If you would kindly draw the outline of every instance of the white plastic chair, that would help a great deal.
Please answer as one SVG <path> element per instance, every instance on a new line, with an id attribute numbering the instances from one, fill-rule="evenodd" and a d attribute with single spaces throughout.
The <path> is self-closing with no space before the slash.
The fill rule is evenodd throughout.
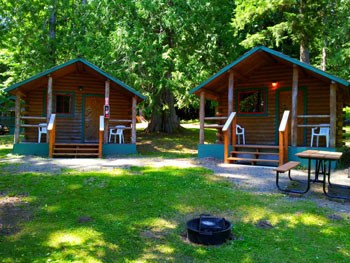
<path id="1" fill-rule="evenodd" d="M 124 138 L 123 131 L 125 128 L 125 126 L 123 125 L 119 125 L 117 126 L 116 126 L 112 128 L 110 128 L 109 138 L 109 142 L 111 142 L 111 137 L 114 136 L 114 143 L 116 143 L 116 138 L 118 135 L 119 139 L 119 144 L 124 143 Z"/>
<path id="2" fill-rule="evenodd" d="M 238 144 L 240 144 L 240 136 L 242 136 L 242 139 L 244 145 L 245 143 L 245 128 L 242 128 L 240 125 L 236 124 L 236 132 Z"/>
<path id="3" fill-rule="evenodd" d="M 316 127 L 312 128 L 311 135 L 311 142 L 310 146 L 313 147 L 313 141 L 315 136 L 316 138 L 316 147 L 318 147 L 319 143 L 319 138 L 320 136 L 324 136 L 326 139 L 326 147 L 329 147 L 329 135 L 330 129 L 328 124 L 321 124 L 321 126 L 320 127 Z"/>
<path id="4" fill-rule="evenodd" d="M 41 141 L 41 135 L 43 134 L 47 134 L 47 124 L 45 123 L 40 123 L 38 127 L 38 143 L 42 142 Z"/>

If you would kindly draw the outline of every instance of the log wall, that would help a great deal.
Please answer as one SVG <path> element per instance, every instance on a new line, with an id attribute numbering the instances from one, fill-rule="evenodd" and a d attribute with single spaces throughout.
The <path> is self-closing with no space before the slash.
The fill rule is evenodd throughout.
<path id="1" fill-rule="evenodd" d="M 60 92 L 73 94 L 74 102 L 74 114 L 65 117 L 57 115 L 57 123 L 56 142 L 62 142 L 77 143 L 83 142 L 83 104 L 83 97 L 92 94 L 104 97 L 105 95 L 105 81 L 87 73 L 77 73 L 77 72 L 58 79 L 53 78 L 53 94 Z M 132 116 L 132 96 L 126 92 L 123 88 L 111 83 L 110 92 L 110 115 L 111 119 L 126 119 L 131 120 Z M 44 86 L 34 87 L 32 88 L 34 89 L 26 94 L 25 103 L 25 112 L 21 115 L 28 116 L 46 116 L 46 107 L 47 85 Z M 25 141 L 30 142 L 36 142 L 38 137 L 38 132 L 37 128 L 25 128 Z M 127 129 L 125 136 L 126 141 L 129 141 L 130 135 L 130 131 Z M 38 124 L 40 121 L 27 121 L 26 124 Z"/>
<path id="2" fill-rule="evenodd" d="M 251 115 L 244 116 L 238 113 L 237 118 L 237 123 L 245 127 L 246 139 L 246 144 L 264 144 L 273 145 L 277 143 L 276 139 L 277 137 L 276 133 L 280 121 L 276 121 L 276 114 L 278 114 L 279 106 L 277 97 L 278 91 L 291 90 L 292 86 L 293 73 L 292 68 L 276 62 L 275 64 L 263 66 L 245 81 L 235 80 L 234 95 L 234 111 L 237 111 L 237 90 L 242 91 L 254 88 L 264 88 L 268 90 L 267 107 L 267 112 L 266 116 L 257 116 Z M 307 74 L 301 70 L 299 76 L 299 82 L 298 87 L 303 89 L 306 97 L 306 109 L 304 109 L 305 114 L 310 115 L 330 115 L 330 109 L 329 103 L 330 99 L 330 82 L 326 83 L 318 79 Z M 341 142 L 342 132 L 340 127 L 342 127 L 342 107 L 341 98 L 342 90 L 337 89 L 337 136 L 336 140 L 338 147 Z M 228 78 L 226 86 L 223 90 L 219 97 L 218 113 L 226 117 L 228 113 Z M 311 118 L 307 120 L 307 124 L 313 124 L 330 123 L 329 118 Z M 302 134 L 306 133 L 306 146 L 310 146 L 311 132 L 311 128 L 303 128 L 299 127 L 298 129 L 302 129 Z M 275 80 L 279 82 L 277 88 L 273 88 L 271 84 Z M 304 119 L 298 118 L 298 124 L 304 124 Z M 324 140 L 320 139 L 320 146 L 323 146 Z M 298 103 L 304 103 L 304 101 L 298 101 Z"/>

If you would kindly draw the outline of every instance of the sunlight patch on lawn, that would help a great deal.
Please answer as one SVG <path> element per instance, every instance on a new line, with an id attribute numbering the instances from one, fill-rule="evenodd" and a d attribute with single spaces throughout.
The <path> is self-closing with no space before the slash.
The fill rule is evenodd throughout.
<path id="1" fill-rule="evenodd" d="M 98 246 L 105 245 L 105 243 L 104 242 L 100 240 L 100 234 L 95 231 L 91 229 L 83 228 L 79 228 L 79 229 L 60 231 L 55 232 L 50 235 L 48 239 L 48 244 L 50 247 L 57 248 L 67 247 L 80 246 L 86 244 L 88 240 L 89 241 L 89 245 L 100 245 Z M 95 240 L 93 244 L 91 244 L 91 240 Z"/>
<path id="2" fill-rule="evenodd" d="M 153 226 L 152 229 L 160 231 L 164 229 L 174 229 L 178 226 L 174 224 L 174 223 L 161 218 L 153 218 L 150 223 Z"/>
<path id="3" fill-rule="evenodd" d="M 141 255 L 141 257 L 136 260 L 131 262 L 139 263 L 144 262 L 157 262 L 161 260 L 162 261 L 169 261 L 169 262 L 173 261 L 173 257 L 171 255 L 175 252 L 174 248 L 171 247 L 167 245 L 162 244 L 160 245 L 152 246 L 145 250 L 143 255 Z"/>

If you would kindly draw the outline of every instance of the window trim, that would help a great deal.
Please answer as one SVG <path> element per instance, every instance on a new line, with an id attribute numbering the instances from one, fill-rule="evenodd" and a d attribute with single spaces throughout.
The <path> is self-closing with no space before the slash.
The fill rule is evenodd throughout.
<path id="1" fill-rule="evenodd" d="M 54 94 L 53 105 L 53 113 L 56 113 L 58 115 L 71 115 L 73 111 L 72 106 L 73 97 L 72 94 L 59 93 L 55 93 L 57 94 Z M 67 112 L 57 112 L 57 98 L 58 96 L 67 97 L 69 98 L 69 111 Z"/>
<path id="2" fill-rule="evenodd" d="M 245 89 L 237 89 L 236 92 L 236 100 L 235 98 L 236 104 L 236 108 L 237 116 L 251 117 L 260 116 L 268 116 L 268 88 L 249 88 Z M 240 112 L 240 96 L 239 98 L 240 93 L 247 93 L 254 92 L 254 91 L 258 92 L 262 92 L 264 94 L 262 94 L 264 102 L 264 111 L 262 112 Z"/>

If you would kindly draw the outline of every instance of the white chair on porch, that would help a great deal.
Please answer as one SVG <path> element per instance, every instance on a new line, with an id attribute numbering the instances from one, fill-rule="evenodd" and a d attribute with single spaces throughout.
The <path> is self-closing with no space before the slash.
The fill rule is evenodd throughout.
<path id="1" fill-rule="evenodd" d="M 111 139 L 113 135 L 114 137 L 114 143 L 116 143 L 116 138 L 118 135 L 119 139 L 119 144 L 125 143 L 124 142 L 124 138 L 123 131 L 126 127 L 123 125 L 118 125 L 112 128 L 110 128 L 109 138 L 109 142 L 111 142 Z"/>
<path id="2" fill-rule="evenodd" d="M 324 136 L 326 140 L 326 147 L 329 147 L 329 135 L 330 131 L 329 124 L 322 124 L 318 127 L 316 127 L 312 128 L 311 133 L 311 142 L 310 146 L 313 147 L 314 136 L 315 138 L 316 136 L 316 147 L 318 147 L 319 143 L 319 137 Z"/>
<path id="3" fill-rule="evenodd" d="M 242 141 L 244 145 L 245 143 L 245 128 L 242 128 L 240 125 L 236 124 L 236 129 L 237 141 L 239 145 L 240 143 L 240 138 L 242 135 Z"/>
<path id="4" fill-rule="evenodd" d="M 45 123 L 40 123 L 38 126 L 38 143 L 42 142 L 41 141 L 41 135 L 43 134 L 47 134 L 47 124 Z"/>

